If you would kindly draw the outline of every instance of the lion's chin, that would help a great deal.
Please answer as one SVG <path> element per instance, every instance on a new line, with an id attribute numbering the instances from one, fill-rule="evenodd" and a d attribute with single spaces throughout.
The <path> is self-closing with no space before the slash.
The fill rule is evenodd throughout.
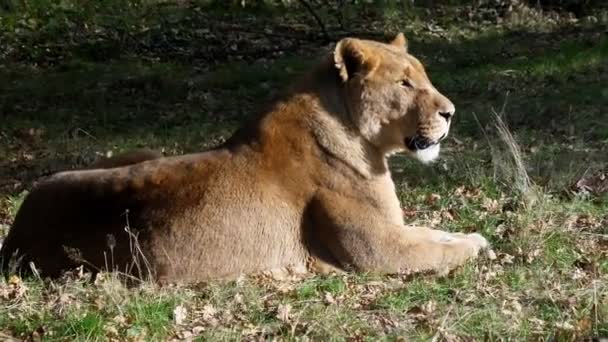
<path id="1" fill-rule="evenodd" d="M 412 154 L 414 158 L 415 158 L 424 164 L 426 164 L 430 163 L 436 159 L 439 155 L 440 149 L 440 144 L 438 143 L 433 145 L 432 145 L 427 148 L 420 150 L 412 151 Z"/>

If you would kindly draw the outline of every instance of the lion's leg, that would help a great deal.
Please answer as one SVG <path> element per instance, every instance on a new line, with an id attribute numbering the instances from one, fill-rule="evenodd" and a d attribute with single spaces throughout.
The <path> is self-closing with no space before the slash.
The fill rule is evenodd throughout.
<path id="1" fill-rule="evenodd" d="M 468 260 L 476 258 L 480 251 L 489 247 L 487 240 L 479 234 L 475 233 L 471 234 L 453 233 L 443 231 L 424 227 L 406 227 L 402 238 L 409 251 L 405 253 L 408 255 L 407 268 L 412 271 L 433 270 L 443 274 L 463 264 Z"/>
<path id="2" fill-rule="evenodd" d="M 480 234 L 468 234 L 450 233 L 422 227 L 408 227 L 392 224 L 382 217 L 382 213 L 371 205 L 365 205 L 360 202 L 342 197 L 338 198 L 331 194 L 324 194 L 314 203 L 315 231 L 317 236 L 344 268 L 351 266 L 358 270 L 385 273 L 426 271 L 447 272 L 476 257 L 481 250 L 488 247 L 487 241 Z"/>

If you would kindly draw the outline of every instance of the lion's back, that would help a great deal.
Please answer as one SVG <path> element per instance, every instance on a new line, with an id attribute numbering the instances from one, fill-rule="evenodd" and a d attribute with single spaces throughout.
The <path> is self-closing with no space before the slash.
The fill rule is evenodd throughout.
<path id="1" fill-rule="evenodd" d="M 112 268 L 123 271 L 140 259 L 147 260 L 154 277 L 186 280 L 238 275 L 301 262 L 306 256 L 301 244 L 300 232 L 304 208 L 302 199 L 295 201 L 283 183 L 285 177 L 261 172 L 260 162 L 253 154 L 242 153 L 235 155 L 228 151 L 220 150 L 199 154 L 151 160 L 129 166 L 107 169 L 61 172 L 40 182 L 26 198 L 18 213 L 0 254 L 7 260 L 15 252 L 24 257 L 22 262 L 34 262 L 47 276 L 59 275 L 61 271 L 83 264 L 94 269 Z"/>
<path id="2" fill-rule="evenodd" d="M 115 264 L 126 264 L 132 260 L 132 232 L 141 231 L 141 239 L 145 240 L 151 224 L 162 224 L 165 215 L 164 208 L 171 207 L 175 211 L 177 205 L 186 206 L 188 201 L 193 202 L 198 199 L 187 195 L 186 187 L 201 187 L 229 157 L 228 153 L 214 151 L 205 153 L 169 158 L 162 158 L 117 168 L 60 172 L 40 181 L 25 198 L 0 252 L 4 266 L 14 256 L 22 257 L 22 263 L 32 261 L 48 275 L 55 275 L 63 270 L 82 263 L 102 266 L 107 262 L 106 257 L 112 253 Z"/>

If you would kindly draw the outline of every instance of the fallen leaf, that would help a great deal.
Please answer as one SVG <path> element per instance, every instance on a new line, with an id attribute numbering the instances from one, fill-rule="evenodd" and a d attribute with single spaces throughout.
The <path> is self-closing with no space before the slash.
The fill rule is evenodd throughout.
<path id="1" fill-rule="evenodd" d="M 429 205 L 433 205 L 437 204 L 440 199 L 441 201 L 441 197 L 439 194 L 433 193 L 429 193 L 426 198 L 425 203 Z"/>
<path id="2" fill-rule="evenodd" d="M 238 293 L 234 296 L 234 301 L 238 304 L 242 304 L 244 303 L 244 299 L 242 294 Z"/>
<path id="3" fill-rule="evenodd" d="M 179 305 L 173 309 L 173 317 L 175 324 L 180 325 L 182 325 L 185 321 L 186 320 L 188 311 L 187 310 L 183 305 Z"/>
<path id="4" fill-rule="evenodd" d="M 0 284 L 0 298 L 7 299 L 19 299 L 25 296 L 28 289 L 27 288 L 22 281 L 20 277 L 16 275 L 10 276 L 8 281 L 5 286 L 1 281 Z"/>
<path id="5" fill-rule="evenodd" d="M 486 252 L 486 257 L 490 260 L 496 260 L 497 258 L 496 254 L 492 249 L 488 249 Z"/>
<path id="6" fill-rule="evenodd" d="M 326 304 L 333 305 L 337 303 L 336 299 L 334 297 L 331 293 L 327 292 L 325 292 L 324 295 L 324 301 Z"/>
<path id="7" fill-rule="evenodd" d="M 218 319 L 216 318 L 217 312 L 216 308 L 211 304 L 205 304 L 200 312 L 202 317 L 203 321 L 208 324 L 212 326 L 216 326 L 218 323 Z"/>
<path id="8" fill-rule="evenodd" d="M 403 208 L 405 209 L 402 209 L 403 216 L 407 218 L 412 218 L 416 217 L 417 213 L 417 210 L 408 208 Z"/>
<path id="9" fill-rule="evenodd" d="M 497 258 L 501 265 L 502 264 L 512 264 L 514 259 L 514 256 L 506 253 L 499 252 L 497 255 Z"/>
<path id="10" fill-rule="evenodd" d="M 587 276 L 586 272 L 585 272 L 579 268 L 575 268 L 574 272 L 572 273 L 571 277 L 573 280 L 577 280 L 586 278 Z"/>
<path id="11" fill-rule="evenodd" d="M 572 331 L 576 328 L 573 325 L 568 322 L 557 322 L 556 324 L 555 322 L 555 327 L 559 329 L 568 331 Z"/>
<path id="12" fill-rule="evenodd" d="M 528 321 L 533 324 L 532 325 L 534 329 L 534 331 L 541 332 L 542 332 L 546 323 L 542 320 L 538 318 L 532 317 L 527 319 L 529 320 Z"/>
<path id="13" fill-rule="evenodd" d="M 285 323 L 289 322 L 290 318 L 291 310 L 292 308 L 290 304 L 279 304 L 278 308 L 277 309 L 277 313 L 276 317 L 281 321 Z"/>
<path id="14" fill-rule="evenodd" d="M 22 281 L 20 277 L 16 275 L 13 275 L 9 277 L 8 284 L 14 286 L 20 286 L 22 283 Z"/>
<path id="15" fill-rule="evenodd" d="M 577 330 L 583 333 L 585 333 L 589 331 L 593 326 L 593 322 L 588 318 L 583 318 L 577 322 Z"/>
<path id="16" fill-rule="evenodd" d="M 484 198 L 483 202 L 482 203 L 482 208 L 484 208 L 487 212 L 492 213 L 496 213 L 499 209 L 499 203 L 497 200 L 488 198 Z"/>
<path id="17" fill-rule="evenodd" d="M 573 189 L 576 193 L 582 193 L 584 194 L 589 193 L 593 194 L 597 196 L 608 192 L 608 176 L 606 171 L 601 171 L 594 174 L 589 175 L 585 174 L 574 184 Z"/>

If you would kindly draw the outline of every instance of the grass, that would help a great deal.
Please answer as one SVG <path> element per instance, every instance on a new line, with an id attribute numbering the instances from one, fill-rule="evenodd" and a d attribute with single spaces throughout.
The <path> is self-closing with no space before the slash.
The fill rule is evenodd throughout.
<path id="1" fill-rule="evenodd" d="M 608 198 L 600 176 L 607 173 L 608 114 L 605 110 L 608 75 L 605 13 L 575 23 L 543 13 L 518 22 L 463 21 L 462 7 L 440 7 L 429 13 L 416 7 L 403 21 L 394 8 L 381 15 L 381 20 L 366 11 L 349 10 L 352 25 L 367 30 L 416 32 L 409 35 L 411 51 L 425 61 L 434 84 L 454 101 L 458 109 L 451 137 L 444 145 L 442 160 L 427 167 L 399 155 L 390 160 L 406 221 L 453 231 L 480 232 L 490 240 L 496 253 L 496 260 L 481 259 L 446 277 L 351 274 L 280 280 L 257 277 L 185 287 L 127 286 L 108 273 L 93 282 L 77 271 L 55 281 L 10 276 L 0 279 L 0 338 L 59 340 L 129 340 L 295 338 L 307 337 L 314 340 L 383 339 L 566 340 L 608 336 Z M 0 239 L 7 231 L 31 183 L 39 176 L 84 165 L 100 155 L 146 145 L 172 155 L 209 148 L 224 140 L 248 116 L 259 109 L 296 75 L 305 72 L 323 46 L 301 34 L 309 18 L 294 14 L 278 21 L 277 10 L 241 9 L 227 13 L 224 9 L 142 2 L 126 9 L 121 1 L 75 9 L 68 0 L 57 6 L 39 0 L 34 6 L 0 16 L 1 40 L 8 46 L 0 55 Z M 514 186 L 525 173 L 531 178 L 530 191 Z M 216 25 L 233 25 L 219 36 Z M 496 129 L 496 111 L 505 124 Z M 513 159 L 513 145 L 519 147 L 519 159 Z M 583 178 L 591 188 L 575 186 Z M 429 30 L 427 22 L 442 28 Z M 513 161 L 522 160 L 518 170 Z"/>

